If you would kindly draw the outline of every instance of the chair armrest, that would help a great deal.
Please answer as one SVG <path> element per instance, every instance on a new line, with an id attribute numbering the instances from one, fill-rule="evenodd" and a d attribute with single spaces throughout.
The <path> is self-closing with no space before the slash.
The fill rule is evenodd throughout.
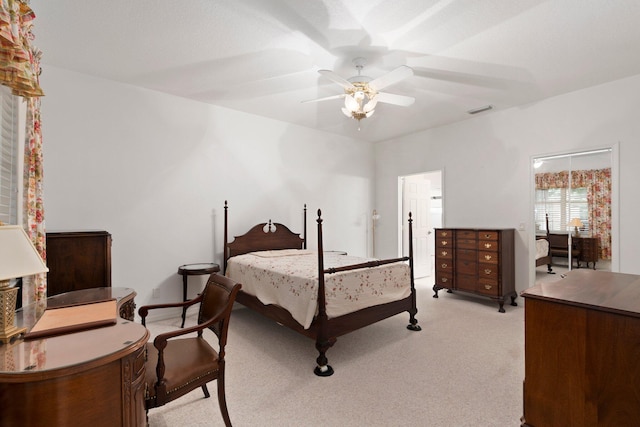
<path id="1" fill-rule="evenodd" d="M 166 346 L 166 344 L 169 339 L 188 334 L 201 331 L 208 328 L 212 325 L 220 321 L 224 317 L 224 313 L 222 313 L 217 316 L 213 318 L 206 322 L 168 332 L 162 333 L 156 336 L 154 340 L 154 346 L 159 350 L 161 358 L 162 351 Z"/>
<path id="2" fill-rule="evenodd" d="M 138 313 L 141 318 L 142 324 L 146 327 L 146 318 L 150 310 L 164 308 L 170 308 L 179 307 L 181 308 L 190 306 L 198 303 L 203 299 L 201 294 L 197 296 L 197 297 L 187 301 L 174 303 L 164 303 L 151 305 L 147 305 L 143 306 L 138 309 Z"/>

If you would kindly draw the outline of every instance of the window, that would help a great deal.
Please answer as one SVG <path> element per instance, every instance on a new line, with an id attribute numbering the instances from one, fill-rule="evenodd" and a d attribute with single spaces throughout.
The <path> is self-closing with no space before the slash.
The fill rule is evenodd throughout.
<path id="1" fill-rule="evenodd" d="M 19 98 L 11 93 L 10 89 L 4 86 L 0 86 L 0 221 L 9 224 L 17 224 L 18 202 L 18 187 L 19 183 L 18 170 L 19 172 L 18 161 L 19 157 L 18 148 L 20 146 L 18 138 L 18 102 Z"/>
<path id="2" fill-rule="evenodd" d="M 587 195 L 587 187 L 570 189 L 562 188 L 538 189 L 535 195 L 535 220 L 538 229 L 543 230 L 546 228 L 546 222 L 545 215 L 549 214 L 549 227 L 550 231 L 572 231 L 568 225 L 572 218 L 579 218 L 583 224 L 579 231 L 590 231 Z"/>

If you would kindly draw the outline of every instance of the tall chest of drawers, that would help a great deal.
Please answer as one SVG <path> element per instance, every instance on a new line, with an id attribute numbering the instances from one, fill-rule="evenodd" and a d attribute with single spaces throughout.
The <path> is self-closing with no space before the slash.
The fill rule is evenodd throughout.
<path id="1" fill-rule="evenodd" d="M 434 298 L 438 298 L 438 291 L 446 288 L 448 292 L 461 291 L 488 297 L 498 302 L 500 312 L 504 312 L 504 302 L 507 297 L 511 297 L 511 305 L 518 305 L 515 301 L 517 294 L 515 290 L 515 282 L 514 229 L 481 229 L 444 228 L 436 229 L 435 248 L 435 271 Z"/>

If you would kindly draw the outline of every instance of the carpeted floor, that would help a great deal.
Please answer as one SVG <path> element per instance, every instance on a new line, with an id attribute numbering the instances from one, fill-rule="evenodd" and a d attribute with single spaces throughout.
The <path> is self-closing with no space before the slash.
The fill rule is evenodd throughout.
<path id="1" fill-rule="evenodd" d="M 420 333 L 407 330 L 408 314 L 401 314 L 339 338 L 326 355 L 336 372 L 332 377 L 320 378 L 313 374 L 317 353 L 311 340 L 276 324 L 241 306 L 233 310 L 227 348 L 227 401 L 232 423 L 236 426 L 473 426 L 518 426 L 522 410 L 522 385 L 524 374 L 523 304 L 520 298 L 518 307 L 505 304 L 506 313 L 501 314 L 492 300 L 461 294 L 451 294 L 441 291 L 438 299 L 432 298 L 431 279 L 418 280 L 418 320 L 423 329 Z M 211 383 L 212 398 L 204 399 L 201 391 L 197 390 L 178 400 L 149 412 L 149 426 L 223 426 L 215 393 L 216 383 Z M 149 323 L 152 335 L 179 327 L 180 318 Z M 542 270 L 544 280 L 560 280 L 560 274 L 548 275 Z M 190 316 L 186 322 L 195 322 L 195 316 Z"/>
<path id="2" fill-rule="evenodd" d="M 232 423 L 236 426 L 419 426 L 448 427 L 519 426 L 522 413 L 522 384 L 524 377 L 524 312 L 522 298 L 517 298 L 518 306 L 505 305 L 506 313 L 498 313 L 497 304 L 488 299 L 457 293 L 451 294 L 441 291 L 438 300 L 432 297 L 432 278 L 417 280 L 420 333 L 407 330 L 408 314 L 401 314 L 339 338 L 326 355 L 336 372 L 332 377 L 320 378 L 313 374 L 317 353 L 311 340 L 276 324 L 241 306 L 237 306 L 232 315 L 227 348 L 227 401 Z M 180 426 L 223 426 L 215 393 L 216 383 L 210 383 L 212 398 L 204 399 L 201 391 L 197 390 L 178 400 L 149 412 L 149 422 L 151 427 Z M 546 267 L 538 267 L 535 282 L 560 280 L 568 268 L 556 264 L 553 275 L 546 274 Z M 180 318 L 149 323 L 152 337 L 161 332 L 180 327 Z M 187 318 L 187 323 L 196 321 L 193 315 Z"/>

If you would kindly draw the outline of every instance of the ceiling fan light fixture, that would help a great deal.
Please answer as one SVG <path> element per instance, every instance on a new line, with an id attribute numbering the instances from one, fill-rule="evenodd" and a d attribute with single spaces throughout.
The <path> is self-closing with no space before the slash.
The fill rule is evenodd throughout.
<path id="1" fill-rule="evenodd" d="M 367 118 L 373 115 L 378 102 L 393 104 L 403 106 L 409 106 L 416 100 L 411 97 L 380 92 L 384 88 L 410 76 L 413 75 L 413 70 L 407 66 L 401 66 L 380 77 L 375 79 L 361 74 L 362 69 L 366 62 L 364 58 L 359 57 L 353 60 L 355 66 L 358 71 L 358 75 L 345 79 L 330 70 L 319 70 L 319 73 L 343 88 L 345 94 L 317 99 L 319 100 L 330 99 L 345 97 L 344 105 L 341 110 L 345 116 L 352 118 L 360 122 L 363 118 Z M 360 130 L 360 124 L 357 129 Z"/>
<path id="2" fill-rule="evenodd" d="M 364 105 L 363 110 L 365 113 L 371 111 L 373 111 L 377 104 L 377 100 L 378 99 L 375 98 L 371 99 Z"/>
<path id="3" fill-rule="evenodd" d="M 359 101 L 353 96 L 351 94 L 347 94 L 345 97 L 345 107 L 350 111 L 354 112 L 359 110 L 361 105 Z"/>

